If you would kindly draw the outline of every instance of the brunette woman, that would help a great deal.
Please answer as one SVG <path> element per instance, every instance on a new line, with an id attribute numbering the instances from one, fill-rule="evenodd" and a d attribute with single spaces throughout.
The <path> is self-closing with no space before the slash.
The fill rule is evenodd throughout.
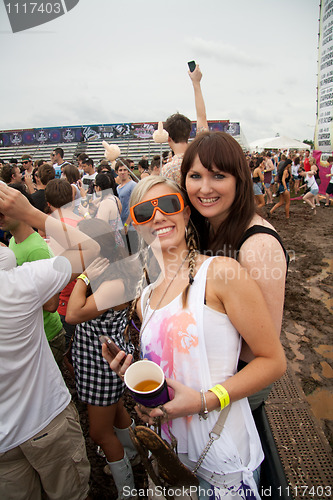
<path id="1" fill-rule="evenodd" d="M 279 202 L 274 205 L 271 209 L 269 213 L 270 215 L 278 208 L 285 205 L 285 211 L 286 219 L 289 219 L 290 215 L 290 191 L 289 182 L 291 178 L 291 167 L 292 161 L 288 158 L 281 166 L 278 170 L 279 185 L 278 192 L 280 194 L 280 198 Z"/>
<path id="2" fill-rule="evenodd" d="M 252 180 L 245 156 L 240 146 L 231 135 L 221 132 L 206 132 L 197 137 L 189 146 L 182 163 L 182 186 L 186 189 L 190 201 L 191 217 L 199 237 L 200 251 L 212 255 L 224 255 L 237 259 L 259 286 L 263 294 L 264 299 L 272 317 L 277 334 L 281 331 L 287 265 L 286 254 L 279 236 L 271 224 L 256 213 Z M 268 396 L 271 386 L 264 391 L 250 398 L 251 409 L 256 409 Z M 253 353 L 243 339 L 240 367 L 253 359 Z"/>
<path id="3" fill-rule="evenodd" d="M 263 157 L 256 158 L 256 165 L 252 173 L 253 189 L 258 209 L 265 205 L 265 200 L 263 192 L 264 180 L 264 176 L 263 172 L 265 167 L 265 161 Z"/>
<path id="4" fill-rule="evenodd" d="M 78 186 L 78 182 L 80 179 L 80 173 L 77 167 L 71 164 L 66 164 L 63 169 L 63 177 L 70 183 L 72 187 L 74 206 L 74 213 L 78 215 L 78 208 L 80 204 L 81 194 L 80 196 L 80 191 Z"/>

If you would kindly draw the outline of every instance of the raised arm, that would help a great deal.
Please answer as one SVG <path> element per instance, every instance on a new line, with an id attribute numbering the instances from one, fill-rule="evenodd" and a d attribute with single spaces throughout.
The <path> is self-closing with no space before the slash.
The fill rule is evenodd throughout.
<path id="1" fill-rule="evenodd" d="M 198 64 L 193 72 L 188 72 L 191 79 L 194 91 L 195 103 L 196 112 L 197 118 L 197 134 L 204 130 L 208 130 L 208 124 L 206 114 L 206 110 L 201 88 L 201 84 L 202 74 Z"/>
<path id="2" fill-rule="evenodd" d="M 57 251 L 55 255 L 62 255 L 68 259 L 72 267 L 72 275 L 70 280 L 75 279 L 92 260 L 98 255 L 100 247 L 96 242 L 75 228 L 65 224 L 59 220 L 59 214 L 56 212 L 49 216 L 32 206 L 27 199 L 18 191 L 5 185 L 4 183 L 0 183 L 0 212 L 14 218 L 22 221 L 35 228 L 42 230 L 57 242 Z"/>

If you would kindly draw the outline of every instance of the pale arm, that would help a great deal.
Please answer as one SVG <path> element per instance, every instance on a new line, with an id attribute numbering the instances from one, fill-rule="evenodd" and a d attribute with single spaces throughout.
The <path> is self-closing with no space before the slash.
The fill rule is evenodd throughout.
<path id="1" fill-rule="evenodd" d="M 198 64 L 193 72 L 188 72 L 192 82 L 194 92 L 196 113 L 197 117 L 197 131 L 201 131 L 202 128 L 208 130 L 208 124 L 206 114 L 206 110 L 201 88 L 201 84 L 202 74 Z"/>
<path id="2" fill-rule="evenodd" d="M 70 281 L 77 277 L 91 260 L 97 256 L 100 248 L 97 242 L 93 240 L 76 228 L 69 226 L 58 220 L 59 214 L 56 212 L 49 216 L 33 207 L 25 197 L 20 192 L 1 183 L 0 186 L 0 212 L 26 223 L 31 226 L 43 231 L 57 242 L 59 252 L 56 254 L 60 254 L 68 259 L 72 267 L 72 274 Z"/>
<path id="3" fill-rule="evenodd" d="M 255 234 L 245 241 L 240 250 L 238 261 L 243 266 L 258 285 L 261 291 L 273 321 L 276 332 L 280 336 L 283 312 L 285 289 L 285 280 L 287 268 L 285 255 L 279 242 L 273 237 L 267 234 Z M 248 345 L 243 341 L 242 351 L 240 358 L 247 362 L 254 358 Z"/>
<path id="4" fill-rule="evenodd" d="M 283 173 L 282 179 L 282 183 L 285 189 L 286 190 L 287 190 L 286 179 L 287 176 L 289 172 L 288 173 L 288 169 L 285 169 Z"/>
<path id="5" fill-rule="evenodd" d="M 24 177 L 24 181 L 27 187 L 29 193 L 32 194 L 36 191 L 33 181 L 32 176 L 32 174 L 26 172 Z"/>
<path id="6" fill-rule="evenodd" d="M 122 279 L 117 279 L 110 281 L 105 281 L 88 297 L 86 296 L 87 290 L 87 285 L 82 279 L 78 279 L 70 296 L 67 308 L 66 317 L 66 321 L 71 324 L 76 324 L 96 318 L 112 307 L 120 305 L 124 302 L 124 287 Z M 93 280 L 104 272 L 110 264 L 107 258 L 97 258 L 83 273 L 91 280 Z"/>

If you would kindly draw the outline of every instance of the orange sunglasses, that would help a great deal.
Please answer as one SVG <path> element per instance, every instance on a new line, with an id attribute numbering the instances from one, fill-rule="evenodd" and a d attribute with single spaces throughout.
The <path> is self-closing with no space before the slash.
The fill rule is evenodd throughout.
<path id="1" fill-rule="evenodd" d="M 157 209 L 161 212 L 166 215 L 174 215 L 180 213 L 184 208 L 184 201 L 180 193 L 173 193 L 160 196 L 146 201 L 140 202 L 131 207 L 130 208 L 130 212 L 133 222 L 137 225 L 144 224 L 148 222 L 154 218 Z"/>

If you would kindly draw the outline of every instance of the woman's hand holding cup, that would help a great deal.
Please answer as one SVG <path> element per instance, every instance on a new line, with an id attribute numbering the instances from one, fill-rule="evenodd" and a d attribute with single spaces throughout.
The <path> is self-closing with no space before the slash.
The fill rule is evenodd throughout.
<path id="1" fill-rule="evenodd" d="M 170 396 L 170 401 L 163 404 L 163 411 L 160 407 L 148 408 L 140 404 L 135 407 L 138 415 L 144 422 L 150 425 L 156 424 L 156 419 L 160 417 L 162 423 L 166 421 L 199 413 L 201 409 L 201 397 L 200 392 L 185 385 L 173 379 L 166 378 L 166 382 Z"/>

